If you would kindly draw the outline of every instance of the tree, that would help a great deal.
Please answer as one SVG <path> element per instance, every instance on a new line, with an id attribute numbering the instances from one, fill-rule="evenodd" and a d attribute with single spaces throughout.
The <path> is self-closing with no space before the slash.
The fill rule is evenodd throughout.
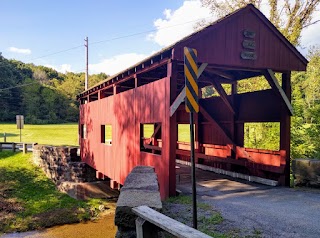
<path id="1" fill-rule="evenodd" d="M 209 8 L 212 14 L 216 15 L 217 17 L 221 17 L 226 15 L 250 3 L 259 9 L 266 3 L 269 7 L 269 19 L 282 33 L 293 45 L 299 45 L 299 42 L 301 35 L 302 30 L 307 27 L 320 21 L 320 20 L 313 21 L 313 17 L 315 13 L 320 2 L 320 0 L 285 0 L 281 1 L 277 0 L 268 0 L 266 1 L 258 0 L 201 0 L 203 6 Z"/>

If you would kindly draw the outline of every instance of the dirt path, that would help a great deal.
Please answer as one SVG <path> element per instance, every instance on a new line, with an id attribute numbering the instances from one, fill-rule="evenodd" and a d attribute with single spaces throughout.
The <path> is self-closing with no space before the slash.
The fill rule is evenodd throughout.
<path id="1" fill-rule="evenodd" d="M 320 190 L 310 190 L 294 189 L 279 187 L 270 187 L 237 180 L 232 180 L 228 177 L 223 176 L 201 170 L 197 170 L 197 192 L 199 201 L 203 202 L 212 206 L 221 213 L 224 219 L 236 229 L 240 229 L 242 235 L 251 234 L 257 234 L 258 237 L 286 237 L 290 238 L 299 237 L 320 237 Z M 191 190 L 189 167 L 179 165 L 178 174 L 180 174 L 180 180 L 177 186 L 183 193 L 190 194 Z"/>

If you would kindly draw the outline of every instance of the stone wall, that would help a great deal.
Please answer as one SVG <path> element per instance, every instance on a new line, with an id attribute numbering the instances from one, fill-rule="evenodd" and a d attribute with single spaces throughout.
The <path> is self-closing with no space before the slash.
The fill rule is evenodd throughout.
<path id="1" fill-rule="evenodd" d="M 295 185 L 298 186 L 303 186 L 316 187 L 320 188 L 320 160 L 312 159 L 296 159 L 292 161 L 292 167 L 293 175 L 295 179 Z"/>
<path id="2" fill-rule="evenodd" d="M 96 181 L 96 171 L 85 163 L 80 161 L 80 158 L 77 154 L 78 147 L 61 147 L 41 145 L 35 145 L 33 148 L 33 160 L 36 165 L 40 166 L 48 177 L 57 185 L 59 185 L 65 182 L 78 183 Z"/>
<path id="3" fill-rule="evenodd" d="M 118 199 L 117 204 L 115 216 L 115 223 L 118 227 L 118 231 L 116 235 L 117 238 L 131 238 L 136 237 L 136 228 L 135 223 L 136 215 L 132 212 L 132 208 L 135 207 L 145 205 L 156 210 L 160 211 L 162 207 L 157 176 L 155 172 L 153 167 L 145 166 L 136 166 L 127 177 L 125 181 L 123 186 L 120 191 L 120 195 Z"/>

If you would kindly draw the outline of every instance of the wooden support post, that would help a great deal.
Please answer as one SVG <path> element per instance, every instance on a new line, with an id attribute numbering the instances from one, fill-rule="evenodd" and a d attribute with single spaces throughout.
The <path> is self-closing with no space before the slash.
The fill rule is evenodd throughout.
<path id="1" fill-rule="evenodd" d="M 138 79 L 136 75 L 134 78 L 135 87 L 136 89 L 139 85 Z"/>
<path id="2" fill-rule="evenodd" d="M 116 95 L 117 94 L 119 90 L 117 85 L 113 85 L 113 95 Z"/>
<path id="3" fill-rule="evenodd" d="M 118 189 L 118 182 L 114 180 L 110 180 L 110 188 L 113 189 Z"/>
<path id="4" fill-rule="evenodd" d="M 138 217 L 135 222 L 136 224 L 136 228 L 137 238 L 155 238 L 159 237 L 158 234 L 158 228 L 151 223 L 147 221 L 140 217 Z"/>
<path id="5" fill-rule="evenodd" d="M 169 95 L 169 99 L 166 105 L 168 106 L 166 110 L 168 111 L 166 120 L 169 120 L 168 128 L 166 128 L 167 138 L 169 141 L 168 156 L 169 154 L 169 196 L 176 196 L 176 173 L 175 169 L 176 163 L 176 151 L 178 135 L 177 115 L 175 113 L 170 117 L 169 109 L 172 104 L 177 96 L 177 90 L 178 66 L 176 61 L 169 61 L 167 69 L 167 77 L 170 77 L 170 81 L 167 88 Z"/>
<path id="6" fill-rule="evenodd" d="M 12 151 L 15 152 L 16 148 L 16 144 L 14 143 L 12 143 Z"/>
<path id="7" fill-rule="evenodd" d="M 0 153 L 2 150 L 2 143 L 0 143 Z"/>
<path id="8" fill-rule="evenodd" d="M 145 222 L 145 220 L 139 217 L 138 217 L 135 222 L 136 226 L 136 232 L 137 238 L 142 238 L 144 237 L 143 230 L 143 225 Z"/>
<path id="9" fill-rule="evenodd" d="M 236 152 L 235 154 L 236 148 L 235 148 L 236 146 L 238 141 L 237 140 L 237 127 L 236 123 L 235 123 L 237 119 L 238 111 L 236 108 L 236 104 L 237 86 L 237 82 L 233 84 L 232 83 L 231 94 L 231 104 L 234 110 L 234 114 L 232 118 L 231 127 L 231 139 L 235 142 L 233 150 L 232 148 L 231 154 L 232 158 L 236 158 Z"/>
<path id="10" fill-rule="evenodd" d="M 23 154 L 26 154 L 27 152 L 27 146 L 29 146 L 25 143 L 23 143 Z"/>
<path id="11" fill-rule="evenodd" d="M 284 102 L 281 107 L 281 111 L 280 132 L 280 150 L 285 150 L 286 152 L 285 164 L 284 177 L 279 181 L 281 185 L 290 186 L 290 128 L 291 124 L 290 117 L 290 111 L 287 110 L 287 106 Z M 282 74 L 282 89 L 288 99 L 289 103 L 291 102 L 291 72 L 287 72 Z"/>

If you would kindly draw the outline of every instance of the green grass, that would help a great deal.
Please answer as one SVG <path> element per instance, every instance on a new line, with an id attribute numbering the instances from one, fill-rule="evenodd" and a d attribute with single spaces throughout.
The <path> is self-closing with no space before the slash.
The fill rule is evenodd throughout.
<path id="1" fill-rule="evenodd" d="M 90 219 L 92 215 L 97 215 L 92 212 L 96 212 L 98 206 L 103 203 L 101 200 L 80 201 L 72 198 L 65 194 L 58 191 L 52 181 L 47 178 L 42 171 L 31 162 L 31 155 L 25 155 L 21 153 L 5 152 L 0 152 L 0 234 L 5 233 L 19 231 L 24 231 L 36 229 L 43 227 L 49 227 L 55 225 L 77 222 Z"/>
<path id="2" fill-rule="evenodd" d="M 78 146 L 78 124 L 58 124 L 36 125 L 32 125 L 26 124 L 21 131 L 22 135 L 22 142 L 31 143 L 45 144 L 52 145 L 63 145 Z M 16 124 L 0 123 L 0 142 L 4 141 L 3 135 L 6 132 L 7 142 L 20 142 L 20 130 L 16 128 Z M 188 124 L 178 124 L 178 141 L 185 142 L 190 142 L 190 129 Z M 152 136 L 154 130 L 153 125 L 149 124 L 144 124 L 145 136 L 147 138 Z M 106 139 L 111 139 L 112 128 L 110 126 L 106 128 Z"/>
<path id="3" fill-rule="evenodd" d="M 213 237 L 225 238 L 234 237 L 235 234 L 225 234 L 217 231 L 215 227 L 223 222 L 223 218 L 219 212 L 213 210 L 213 208 L 208 204 L 201 202 L 197 202 L 198 218 L 198 230 L 209 235 Z M 192 209 L 192 195 L 180 195 L 175 197 L 171 197 L 165 200 L 164 205 L 163 213 L 168 216 L 173 218 L 183 223 L 191 226 L 192 217 L 191 213 Z M 176 207 L 175 209 L 171 206 Z"/>
<path id="4" fill-rule="evenodd" d="M 60 145 L 78 145 L 78 124 L 60 124 L 38 125 L 32 125 L 26 124 L 22 130 L 21 129 L 22 135 L 22 142 L 31 143 L 35 142 L 39 144 Z M 3 140 L 3 133 L 6 133 L 7 138 L 7 142 L 20 142 L 20 130 L 16 128 L 16 124 L 0 124 L 0 142 L 4 141 Z"/>

